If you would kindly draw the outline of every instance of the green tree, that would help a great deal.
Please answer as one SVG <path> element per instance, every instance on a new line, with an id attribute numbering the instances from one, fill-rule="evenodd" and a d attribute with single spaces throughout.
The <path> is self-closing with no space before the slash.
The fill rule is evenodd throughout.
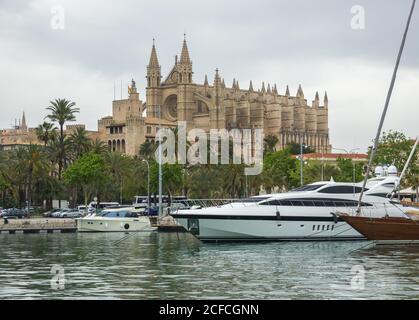
<path id="1" fill-rule="evenodd" d="M 363 179 L 362 172 L 363 174 L 363 164 L 361 163 L 354 163 L 351 159 L 339 158 L 338 157 L 337 162 L 338 173 L 335 177 L 336 181 L 343 182 L 353 182 L 354 178 L 356 183 Z"/>
<path id="2" fill-rule="evenodd" d="M 55 99 L 54 101 L 50 101 L 50 106 L 46 108 L 51 113 L 45 117 L 53 122 L 57 122 L 59 126 L 59 133 L 58 144 L 59 148 L 58 161 L 58 179 L 61 180 L 62 172 L 63 168 L 65 168 L 65 162 L 66 154 L 65 141 L 64 126 L 66 122 L 76 120 L 75 114 L 79 112 L 79 108 L 75 108 L 76 103 L 65 99 Z"/>
<path id="3" fill-rule="evenodd" d="M 71 186 L 78 185 L 82 186 L 84 201 L 86 205 L 93 195 L 97 196 L 99 203 L 101 195 L 110 179 L 109 174 L 109 168 L 107 165 L 103 156 L 96 153 L 91 152 L 82 156 L 68 167 L 63 174 L 64 179 L 67 184 Z"/>
<path id="4" fill-rule="evenodd" d="M 153 158 L 155 150 L 157 149 L 157 144 L 151 141 L 147 140 L 145 142 L 140 145 L 139 154 L 141 158 L 149 160 Z"/>
<path id="5" fill-rule="evenodd" d="M 38 139 L 39 140 L 43 142 L 44 142 L 44 146 L 47 146 L 48 143 L 55 138 L 57 133 L 56 132 L 57 129 L 55 128 L 53 123 L 51 123 L 44 121 L 43 123 L 38 126 L 35 130 L 36 135 Z"/>
<path id="6" fill-rule="evenodd" d="M 162 164 L 163 184 L 163 192 L 170 195 L 174 195 L 182 192 L 183 176 L 183 169 L 182 165 L 178 164 Z M 159 174 L 158 176 L 159 168 L 158 163 L 153 160 L 150 164 L 150 185 L 151 193 L 157 193 L 159 184 Z"/>
<path id="7" fill-rule="evenodd" d="M 390 131 L 388 132 L 384 132 L 379 142 L 374 160 L 374 165 L 390 165 L 394 164 L 400 172 L 402 170 L 407 160 L 413 146 L 414 142 L 406 137 L 402 132 L 394 131 Z M 411 162 L 412 164 L 417 163 L 418 159 L 418 151 L 416 151 L 414 156 Z"/>
<path id="8" fill-rule="evenodd" d="M 68 140 L 72 154 L 72 158 L 74 159 L 78 159 L 81 155 L 87 152 L 91 149 L 92 142 L 90 138 L 88 137 L 87 132 L 84 128 L 80 127 L 82 128 L 77 128 L 74 132 L 69 135 Z"/>
<path id="9" fill-rule="evenodd" d="M 417 203 L 419 200 L 419 167 L 416 162 L 415 164 L 414 164 L 410 167 L 408 172 L 407 172 L 405 181 L 401 181 L 401 184 L 405 186 L 406 187 L 411 187 L 415 192 L 415 196 Z"/>
<path id="10" fill-rule="evenodd" d="M 290 153 L 293 155 L 299 155 L 301 151 L 300 149 L 301 147 L 299 143 L 295 142 L 292 142 L 287 144 L 286 148 L 289 149 Z M 304 147 L 303 148 L 303 154 L 315 153 L 316 151 L 312 147 L 308 146 Z"/>
<path id="11" fill-rule="evenodd" d="M 278 142 L 279 141 L 277 136 L 273 135 L 267 135 L 264 139 L 264 148 L 265 152 L 271 153 L 276 151 L 276 146 Z"/>
<path id="12" fill-rule="evenodd" d="M 41 180 L 47 176 L 48 176 L 49 170 L 47 159 L 44 155 L 44 151 L 40 146 L 36 145 L 29 145 L 17 149 L 16 153 L 16 157 L 18 160 L 17 164 L 16 169 L 20 174 L 24 182 L 26 189 L 26 199 L 28 206 L 32 206 L 32 198 L 33 186 L 37 180 Z"/>
<path id="13" fill-rule="evenodd" d="M 269 154 L 266 155 L 264 159 L 264 165 L 262 174 L 264 179 L 262 179 L 264 188 L 269 192 L 271 192 L 273 188 L 277 187 L 281 189 L 288 189 L 294 185 L 295 183 L 291 174 L 295 170 L 296 166 L 296 160 L 292 158 L 290 150 L 287 147 L 286 149 Z"/>
<path id="14" fill-rule="evenodd" d="M 132 176 L 133 172 L 133 160 L 128 156 L 121 154 L 117 152 L 112 152 L 107 154 L 106 158 L 107 165 L 109 169 L 109 174 L 111 175 L 114 182 L 114 186 L 116 186 L 119 194 L 119 201 L 122 205 L 123 199 L 123 186 L 124 182 L 129 180 Z"/>
<path id="15" fill-rule="evenodd" d="M 104 142 L 98 139 L 94 139 L 96 140 L 91 140 L 90 147 L 89 145 L 89 150 L 94 153 L 102 155 L 105 155 L 110 151 L 108 145 Z"/>

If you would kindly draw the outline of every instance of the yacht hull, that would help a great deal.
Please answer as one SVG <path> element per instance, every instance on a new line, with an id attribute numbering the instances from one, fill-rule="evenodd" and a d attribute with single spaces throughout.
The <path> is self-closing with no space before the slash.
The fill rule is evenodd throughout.
<path id="1" fill-rule="evenodd" d="M 342 214 L 340 217 L 366 237 L 367 239 L 377 241 L 378 244 L 402 244 L 419 243 L 419 221 L 418 221 L 412 219 L 396 217 L 388 217 L 374 218 L 358 216 L 353 216 Z"/>
<path id="2" fill-rule="evenodd" d="M 200 240 L 209 242 L 214 241 L 324 241 L 347 240 L 361 240 L 365 239 L 364 237 L 345 222 L 339 219 L 337 221 L 332 217 L 282 217 L 279 219 L 276 217 L 247 216 L 243 217 L 213 216 L 207 216 L 180 214 L 172 214 L 178 223 Z"/>
<path id="3" fill-rule="evenodd" d="M 76 219 L 77 223 L 77 230 L 80 232 L 132 232 L 149 231 L 155 229 L 151 227 L 149 217 L 127 218 L 108 218 L 94 217 L 92 218 L 84 218 Z"/>

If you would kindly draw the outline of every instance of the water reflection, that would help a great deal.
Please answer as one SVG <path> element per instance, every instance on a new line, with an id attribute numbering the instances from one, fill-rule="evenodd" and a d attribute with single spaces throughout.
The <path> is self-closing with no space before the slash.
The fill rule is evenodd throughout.
<path id="1" fill-rule="evenodd" d="M 17 235 L 0 235 L 0 299 L 21 298 L 37 299 L 41 298 L 158 299 L 192 299 L 196 298 L 239 299 L 309 299 L 376 298 L 380 299 L 399 298 L 413 299 L 419 297 L 419 247 L 374 247 L 365 242 L 334 242 L 203 244 L 189 234 L 163 233 L 150 232 L 133 234 L 105 233 Z M 51 290 L 51 266 L 57 264 L 65 268 L 65 290 Z M 365 282 L 359 281 L 364 276 Z"/>

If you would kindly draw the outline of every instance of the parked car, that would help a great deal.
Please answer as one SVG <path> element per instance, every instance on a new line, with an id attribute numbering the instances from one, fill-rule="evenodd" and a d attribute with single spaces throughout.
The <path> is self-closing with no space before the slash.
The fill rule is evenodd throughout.
<path id="1" fill-rule="evenodd" d="M 19 219 L 26 218 L 29 216 L 27 212 L 25 210 L 14 208 L 12 208 L 6 211 L 8 212 L 3 214 L 3 218 L 9 218 L 14 219 L 12 218 Z"/>
<path id="2" fill-rule="evenodd" d="M 65 214 L 63 213 L 68 212 L 72 210 L 67 208 L 65 209 L 60 209 L 52 214 L 52 217 L 57 218 L 61 218 L 62 214 Z"/>
<path id="3" fill-rule="evenodd" d="M 78 209 L 79 212 L 83 215 L 87 213 L 88 211 L 88 210 L 87 206 L 83 205 L 79 205 L 77 209 Z"/>
<path id="4" fill-rule="evenodd" d="M 63 209 L 54 209 L 43 213 L 43 216 L 47 218 L 48 217 L 53 217 L 53 214 L 61 211 Z"/>
<path id="5" fill-rule="evenodd" d="M 6 213 L 7 215 L 8 209 L 2 209 L 4 208 L 0 209 L 0 217 L 3 217 Z"/>
<path id="6" fill-rule="evenodd" d="M 59 216 L 62 218 L 78 218 L 82 217 L 82 214 L 76 209 L 72 209 L 74 210 L 65 211 Z"/>

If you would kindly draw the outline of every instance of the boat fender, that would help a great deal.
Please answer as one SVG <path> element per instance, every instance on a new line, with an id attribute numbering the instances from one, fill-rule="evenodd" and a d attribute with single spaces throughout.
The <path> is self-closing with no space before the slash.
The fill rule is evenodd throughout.
<path id="1" fill-rule="evenodd" d="M 127 222 L 124 226 L 124 229 L 128 230 L 130 227 L 128 223 Z"/>
<path id="2" fill-rule="evenodd" d="M 277 220 L 281 220 L 281 216 L 279 211 L 277 209 L 276 213 L 276 216 Z"/>

